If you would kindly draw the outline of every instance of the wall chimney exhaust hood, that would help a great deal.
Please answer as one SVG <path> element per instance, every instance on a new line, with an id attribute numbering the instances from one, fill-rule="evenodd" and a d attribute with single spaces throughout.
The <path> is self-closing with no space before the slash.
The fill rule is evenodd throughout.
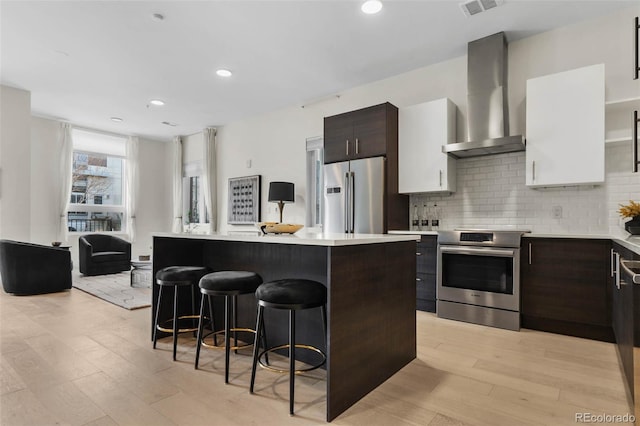
<path id="1" fill-rule="evenodd" d="M 509 127 L 507 85 L 507 45 L 504 32 L 500 32 L 468 43 L 468 109 L 467 130 L 469 141 L 444 145 L 441 151 L 456 158 L 465 158 L 519 151 L 525 151 L 525 142 L 522 135 L 509 136 Z"/>

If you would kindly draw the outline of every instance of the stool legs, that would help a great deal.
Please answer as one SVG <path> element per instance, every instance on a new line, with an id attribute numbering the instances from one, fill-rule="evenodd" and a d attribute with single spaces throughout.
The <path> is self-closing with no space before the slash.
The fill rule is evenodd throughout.
<path id="1" fill-rule="evenodd" d="M 158 327 L 159 315 L 162 297 L 163 292 L 163 288 L 161 285 L 159 289 L 159 294 L 157 304 L 154 323 L 153 338 L 153 349 L 156 349 L 157 335 Z"/>
<path id="2" fill-rule="evenodd" d="M 178 286 L 175 286 L 174 291 L 173 320 L 173 360 L 176 361 L 177 345 L 177 340 L 179 327 L 178 310 Z"/>
<path id="3" fill-rule="evenodd" d="M 252 370 L 250 384 L 250 393 L 254 393 L 254 386 L 255 380 L 256 370 L 259 354 L 259 338 L 263 330 L 263 319 L 264 307 L 260 305 L 258 307 L 256 327 L 256 332 L 253 351 Z M 266 344 L 264 349 L 267 349 Z"/>
<path id="4" fill-rule="evenodd" d="M 200 310 L 200 316 L 198 326 L 197 336 L 196 353 L 194 367 L 196 369 L 198 369 L 200 351 L 201 347 L 201 341 L 203 332 L 204 320 L 204 311 L 205 303 L 208 299 L 208 296 L 202 295 L 201 299 Z"/>
<path id="5" fill-rule="evenodd" d="M 237 332 L 236 328 L 237 326 L 237 295 L 225 295 L 225 383 L 229 383 L 229 370 L 231 345 L 231 335 L 233 329 L 234 340 L 233 347 L 238 347 Z M 214 344 L 217 347 L 217 336 L 215 333 L 216 329 L 214 319 L 212 295 L 203 295 L 200 308 L 200 320 L 198 326 L 198 331 L 196 348 L 195 369 L 198 369 L 200 352 L 204 330 L 204 313 L 205 309 L 204 305 L 206 300 L 209 306 L 209 314 L 212 319 L 211 324 L 213 334 Z M 266 338 L 263 331 L 262 338 L 263 343 L 266 348 Z M 237 353 L 237 349 L 233 350 Z"/>
<path id="6" fill-rule="evenodd" d="M 296 372 L 295 368 L 296 346 L 295 338 L 296 326 L 296 311 L 292 309 L 289 312 L 289 389 L 290 393 L 289 397 L 290 415 L 294 415 L 295 385 L 295 378 Z M 258 305 L 257 319 L 256 324 L 256 332 L 253 351 L 252 370 L 250 384 L 250 393 L 254 393 L 254 388 L 257 365 L 260 353 L 259 346 L 260 337 L 262 337 L 265 350 L 267 349 L 266 342 L 266 338 L 264 330 L 264 306 Z M 326 306 L 322 305 L 321 311 L 324 334 L 325 346 L 327 341 L 326 332 Z M 267 352 L 265 352 L 265 358 L 268 364 Z"/>
<path id="7" fill-rule="evenodd" d="M 228 296 L 225 296 L 225 383 L 229 383 L 229 370 L 230 348 L 230 343 L 232 308 L 232 297 Z"/>
<path id="8" fill-rule="evenodd" d="M 294 415 L 294 395 L 295 373 L 295 310 L 290 310 L 289 327 L 289 358 L 290 392 L 290 415 Z"/>
<path id="9" fill-rule="evenodd" d="M 173 325 L 172 329 L 173 337 L 173 360 L 176 361 L 178 336 L 179 332 L 179 325 L 180 319 L 178 315 L 179 286 L 175 285 L 174 290 L 173 317 Z M 153 338 L 153 349 L 156 349 L 159 321 L 160 310 L 162 298 L 165 286 L 159 286 L 159 292 L 155 315 L 154 321 Z M 192 306 L 192 312 L 195 312 L 195 294 L 192 286 L 191 290 L 192 298 L 191 302 Z M 195 330 L 195 317 L 192 320 L 192 326 Z M 198 331 L 194 330 L 194 334 Z"/>

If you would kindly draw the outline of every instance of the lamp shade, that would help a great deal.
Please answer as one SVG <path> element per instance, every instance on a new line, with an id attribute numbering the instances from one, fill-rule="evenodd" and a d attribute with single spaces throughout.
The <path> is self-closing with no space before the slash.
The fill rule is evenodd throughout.
<path id="1" fill-rule="evenodd" d="M 290 203 L 295 201 L 294 190 L 294 184 L 289 182 L 270 182 L 269 186 L 268 201 L 271 202 L 281 202 Z"/>

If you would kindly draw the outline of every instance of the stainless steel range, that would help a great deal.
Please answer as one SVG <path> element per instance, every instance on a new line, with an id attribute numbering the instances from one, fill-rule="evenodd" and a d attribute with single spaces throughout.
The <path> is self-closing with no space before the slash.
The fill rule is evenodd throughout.
<path id="1" fill-rule="evenodd" d="M 464 321 L 513 330 L 520 330 L 520 242 L 522 235 L 529 231 L 515 230 L 462 229 L 451 231 L 438 231 L 437 292 L 437 313 L 439 317 Z"/>

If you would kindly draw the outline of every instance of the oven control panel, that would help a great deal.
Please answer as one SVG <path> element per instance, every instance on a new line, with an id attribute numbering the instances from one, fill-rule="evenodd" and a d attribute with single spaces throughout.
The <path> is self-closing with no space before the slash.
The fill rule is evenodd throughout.
<path id="1" fill-rule="evenodd" d="M 512 248 L 519 248 L 521 243 L 521 238 L 523 234 L 530 231 L 518 230 L 460 229 L 454 230 L 438 230 L 438 245 L 445 245 L 476 246 Z"/>
<path id="2" fill-rule="evenodd" d="M 488 242 L 493 242 L 493 236 L 494 236 L 492 232 L 460 232 L 460 242 L 475 242 L 479 243 Z"/>

